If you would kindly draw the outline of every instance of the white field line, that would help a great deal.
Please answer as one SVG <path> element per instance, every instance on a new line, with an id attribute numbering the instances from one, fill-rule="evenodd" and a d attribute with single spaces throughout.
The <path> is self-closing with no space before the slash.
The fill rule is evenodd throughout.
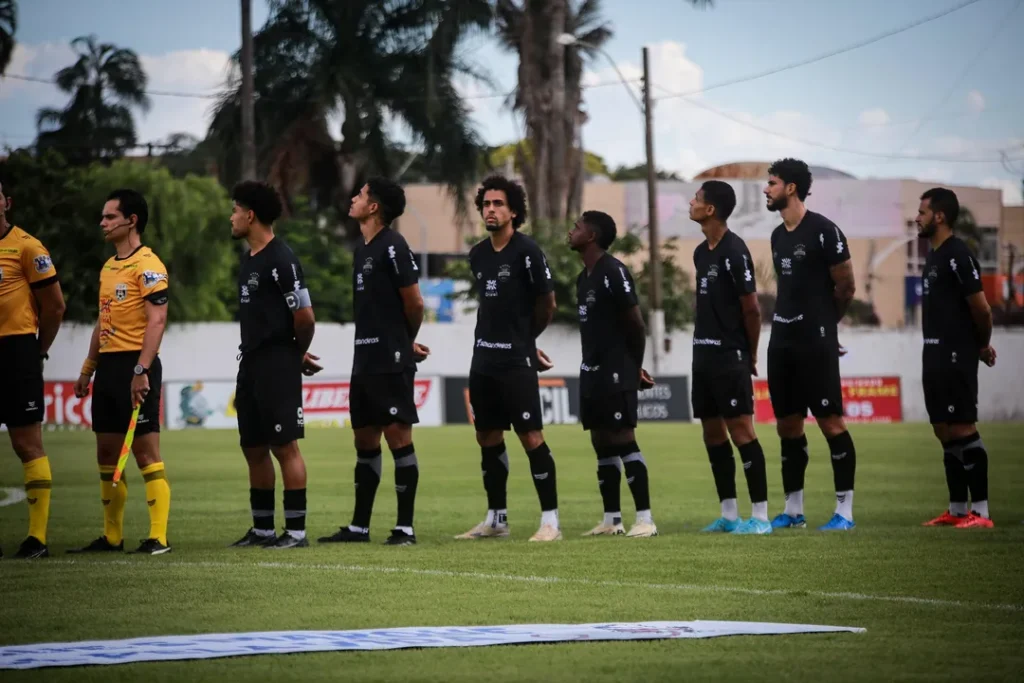
<path id="1" fill-rule="evenodd" d="M 779 596 L 921 605 L 946 608 L 981 609 L 1019 612 L 1024 611 L 1024 605 L 975 602 L 896 595 L 877 595 L 863 593 L 773 589 L 760 589 L 715 585 L 654 583 L 578 578 L 456 571 L 433 569 L 316 563 L 260 562 L 253 564 L 239 562 L 162 560 L 148 561 L 115 560 L 105 561 L 46 559 L 34 566 L 97 566 L 120 565 L 140 566 L 145 561 L 147 571 L 163 567 L 247 568 L 299 570 L 310 569 L 354 573 L 398 574 L 526 583 L 575 585 L 603 588 L 712 593 L 723 593 L 758 596 Z"/>
<path id="2" fill-rule="evenodd" d="M 19 503 L 27 497 L 25 491 L 21 488 L 0 488 L 0 507 L 13 505 Z"/>

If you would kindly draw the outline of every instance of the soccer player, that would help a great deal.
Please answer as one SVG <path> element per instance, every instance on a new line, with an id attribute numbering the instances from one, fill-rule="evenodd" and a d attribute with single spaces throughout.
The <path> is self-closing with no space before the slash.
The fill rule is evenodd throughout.
<path id="1" fill-rule="evenodd" d="M 394 460 L 398 514 L 396 524 L 385 544 L 399 546 L 416 544 L 413 517 L 419 470 L 412 435 L 412 425 L 419 422 L 414 396 L 415 363 L 429 355 L 429 349 L 414 341 L 423 320 L 424 306 L 418 283 L 418 268 L 415 257 L 401 234 L 391 229 L 389 224 L 404 213 L 406 202 L 404 189 L 384 177 L 369 179 L 352 201 L 348 215 L 359 222 L 363 241 L 355 251 L 353 280 L 355 329 L 353 364 L 349 399 L 357 456 L 355 471 L 355 509 L 351 524 L 330 536 L 320 538 L 318 542 L 368 542 L 370 523 L 375 496 L 381 477 L 381 436 L 385 438 Z"/>
<path id="2" fill-rule="evenodd" d="M 607 252 L 616 237 L 616 224 L 607 213 L 586 210 L 576 222 L 568 237 L 570 247 L 580 255 L 584 266 L 577 279 L 576 289 L 582 348 L 582 362 L 580 368 L 580 416 L 583 429 L 591 431 L 591 441 L 597 455 L 597 477 L 604 508 L 603 521 L 584 535 L 624 535 L 620 502 L 621 471 L 623 466 L 636 508 L 636 521 L 627 535 L 631 537 L 654 537 L 658 532 L 651 515 L 647 466 L 635 438 L 638 404 L 637 389 L 653 387 L 653 380 L 642 367 L 646 338 L 646 331 L 632 277 L 624 264 Z"/>
<path id="3" fill-rule="evenodd" d="M 808 407 L 816 419 L 830 449 L 836 499 L 835 513 L 820 530 L 846 530 L 854 528 L 853 499 L 856 457 L 854 444 L 844 422 L 839 366 L 838 325 L 854 296 L 855 284 L 847 240 L 838 227 L 827 218 L 806 208 L 804 202 L 811 188 L 812 176 L 805 162 L 787 158 L 771 164 L 765 192 L 768 210 L 779 212 L 783 221 L 770 236 L 778 288 L 768 352 L 768 383 L 781 446 L 782 476 L 786 502 L 784 511 L 771 520 L 774 528 L 807 527 L 803 507 L 804 474 L 809 460 L 804 425 Z"/>
<path id="4" fill-rule="evenodd" d="M 979 359 L 989 366 L 994 366 L 997 354 L 991 345 L 992 313 L 983 291 L 978 264 L 965 243 L 952 233 L 960 208 L 956 194 L 947 188 L 932 188 L 922 195 L 916 220 L 920 236 L 929 239 L 932 249 L 926 260 L 923 277 L 923 358 L 922 381 L 927 411 L 935 434 L 942 445 L 949 498 L 949 510 L 924 525 L 964 528 L 993 528 L 988 509 L 988 455 L 976 427 L 977 415 Z M 971 499 L 971 512 L 967 508 L 968 491 Z"/>
<path id="5" fill-rule="evenodd" d="M 729 532 L 739 534 L 768 534 L 773 530 L 767 516 L 767 485 L 764 454 L 753 427 L 753 389 L 751 376 L 757 374 L 756 366 L 761 320 L 752 259 L 744 240 L 728 229 L 727 221 L 736 205 L 735 192 L 730 184 L 715 179 L 704 182 L 690 203 L 690 219 L 700 224 L 705 241 L 696 248 L 693 257 L 697 281 L 696 318 L 693 336 L 692 403 L 694 415 L 701 420 L 704 438 L 721 507 L 721 516 L 705 528 L 704 532 Z M 739 517 L 736 498 L 735 465 L 730 438 L 739 451 L 752 505 L 751 516 L 745 522 Z"/>
<path id="6" fill-rule="evenodd" d="M 306 508 L 306 469 L 297 441 L 305 436 L 301 377 L 321 371 L 317 356 L 307 353 L 315 333 L 314 313 L 300 262 L 281 238 L 275 236 L 273 224 L 280 217 L 283 207 L 274 188 L 262 182 L 242 181 L 232 190 L 231 238 L 247 240 L 248 248 L 242 252 L 239 269 L 240 360 L 235 391 L 235 403 L 241 447 L 249 469 L 250 501 L 253 525 L 232 547 L 262 547 L 280 550 L 309 546 L 305 531 Z M 271 452 L 280 465 L 284 488 L 283 499 L 285 531 L 275 536 L 275 470 Z"/>
<path id="7" fill-rule="evenodd" d="M 526 451 L 542 511 L 540 528 L 529 540 L 543 543 L 562 539 L 558 516 L 555 462 L 544 439 L 537 373 L 552 367 L 545 354 L 536 348 L 536 340 L 552 319 L 555 308 L 553 284 L 545 256 L 535 241 L 517 231 L 527 218 L 526 196 L 520 185 L 499 175 L 484 180 L 474 200 L 490 236 L 470 249 L 469 262 L 476 279 L 479 304 L 468 390 L 478 442 L 481 448 L 483 481 L 488 500 L 488 512 L 485 520 L 457 538 L 466 540 L 509 536 L 506 496 L 509 462 L 503 435 L 512 426 Z"/>
<path id="8" fill-rule="evenodd" d="M 125 477 L 115 486 L 112 479 L 135 405 L 140 406 L 132 449 L 144 480 L 151 530 L 135 552 L 157 556 L 171 551 L 167 533 L 171 494 L 160 452 L 159 443 L 162 367 L 158 353 L 166 324 L 169 292 L 167 269 L 154 252 L 140 241 L 149 219 L 148 203 L 139 192 L 129 189 L 117 189 L 106 198 L 100 224 L 106 241 L 114 245 L 117 254 L 106 261 L 100 274 L 99 318 L 92 334 L 88 354 L 75 385 L 75 395 L 83 399 L 89 392 L 93 372 L 92 425 L 96 438 L 104 518 L 104 534 L 85 547 L 68 551 L 73 553 L 118 552 L 123 550 L 123 516 L 129 488 Z"/>
<path id="9" fill-rule="evenodd" d="M 58 278 L 49 253 L 41 242 L 20 228 L 7 221 L 12 202 L 0 184 L 0 364 L 0 425 L 7 425 L 12 448 L 22 463 L 29 513 L 29 532 L 14 557 L 24 559 L 43 558 L 49 555 L 46 543 L 51 489 L 51 473 L 48 459 L 43 449 L 41 423 L 44 418 L 44 396 L 43 363 L 61 325 L 65 304 Z"/>

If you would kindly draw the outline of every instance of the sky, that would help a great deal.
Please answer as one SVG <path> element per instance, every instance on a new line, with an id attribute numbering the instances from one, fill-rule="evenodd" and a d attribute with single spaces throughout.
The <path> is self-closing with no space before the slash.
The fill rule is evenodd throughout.
<path id="1" fill-rule="evenodd" d="M 688 178 L 717 163 L 796 156 L 813 165 L 831 166 L 860 177 L 894 177 L 1001 188 L 1005 204 L 1022 204 L 1021 181 L 1024 176 L 1024 40 L 1024 0 L 977 0 L 945 16 L 856 49 L 793 68 L 784 67 L 832 52 L 964 4 L 970 0 L 863 0 L 853 3 L 812 0 L 717 0 L 713 9 L 695 10 L 684 0 L 603 0 L 604 15 L 615 36 L 604 46 L 607 55 L 588 65 L 584 98 L 589 119 L 583 130 L 584 147 L 604 157 L 610 167 L 644 162 L 643 118 L 610 62 L 637 88 L 644 45 L 649 49 L 655 97 L 655 157 L 658 167 L 673 170 Z M 101 40 L 136 50 L 149 76 L 150 90 L 214 94 L 225 80 L 229 57 L 240 45 L 238 0 L 178 0 L 158 3 L 129 0 L 21 0 L 16 50 L 7 74 L 47 78 L 75 60 L 69 42 L 76 36 L 95 33 Z M 501 95 L 515 87 L 517 58 L 503 51 L 490 35 L 468 36 L 462 50 L 488 74 L 489 82 L 459 81 L 482 139 L 491 145 L 509 142 L 522 135 L 522 121 L 506 108 Z M 68 99 L 54 85 L 0 79 L 0 146 L 30 145 L 35 135 L 35 115 L 40 106 L 62 107 Z M 140 141 L 157 141 L 176 131 L 204 135 L 212 103 L 209 99 L 153 95 L 150 111 L 136 115 Z M 269 10 L 263 0 L 253 0 L 253 28 L 265 22 Z M 777 69 L 779 73 L 718 87 L 711 86 Z M 397 125 L 393 133 L 400 140 L 408 134 Z M 1003 151 L 1014 161 L 1001 161 Z"/>

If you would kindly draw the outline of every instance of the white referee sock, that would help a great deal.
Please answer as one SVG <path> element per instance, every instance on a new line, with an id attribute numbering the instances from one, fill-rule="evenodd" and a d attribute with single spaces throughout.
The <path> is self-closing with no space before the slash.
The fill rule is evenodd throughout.
<path id="1" fill-rule="evenodd" d="M 636 524 L 642 523 L 653 524 L 653 520 L 650 509 L 646 510 L 638 510 L 636 513 Z"/>
<path id="2" fill-rule="evenodd" d="M 557 529 L 559 528 L 558 510 L 542 511 L 541 526 L 549 525 Z"/>
<path id="3" fill-rule="evenodd" d="M 621 524 L 621 512 L 605 512 L 604 515 L 604 519 L 603 524 L 607 526 L 614 526 L 616 523 Z"/>
<path id="4" fill-rule="evenodd" d="M 854 490 L 847 491 L 837 491 L 836 494 L 837 503 L 836 504 L 835 513 L 840 515 L 849 521 L 853 521 L 853 504 Z"/>
<path id="5" fill-rule="evenodd" d="M 722 517 L 729 521 L 734 521 L 738 519 L 738 507 L 736 498 L 732 498 L 728 499 L 725 499 L 720 502 L 721 512 Z"/>
<path id="6" fill-rule="evenodd" d="M 972 511 L 976 514 L 980 516 L 985 518 L 989 518 L 988 502 L 987 501 L 980 501 L 972 502 Z"/>
<path id="7" fill-rule="evenodd" d="M 803 499 L 803 489 L 786 494 L 784 514 L 794 517 L 804 514 Z"/>
<path id="8" fill-rule="evenodd" d="M 768 520 L 768 507 L 767 500 L 759 503 L 753 503 L 751 515 L 752 518 L 767 522 Z"/>

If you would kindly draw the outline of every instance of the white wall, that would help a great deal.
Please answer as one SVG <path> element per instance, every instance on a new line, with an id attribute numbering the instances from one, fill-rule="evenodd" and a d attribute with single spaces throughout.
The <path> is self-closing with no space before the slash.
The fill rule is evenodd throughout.
<path id="1" fill-rule="evenodd" d="M 904 420 L 921 422 L 927 419 L 920 387 L 922 342 L 919 330 L 891 331 L 841 329 L 840 340 L 850 352 L 840 360 L 843 376 L 902 376 Z M 231 323 L 204 323 L 172 326 L 166 333 L 161 352 L 165 381 L 212 380 L 234 380 L 237 369 L 238 325 Z M 995 369 L 982 366 L 979 375 L 979 413 L 981 420 L 1024 420 L 1024 331 L 995 331 L 992 341 L 999 355 Z M 418 340 L 430 347 L 433 355 L 418 367 L 424 375 L 467 376 L 472 349 L 473 324 L 456 324 L 424 324 Z M 349 325 L 318 324 L 311 351 L 321 357 L 324 368 L 323 379 L 347 378 L 351 369 L 353 328 Z M 92 327 L 68 324 L 62 327 L 46 366 L 47 380 L 74 380 L 88 347 Z M 558 326 L 546 331 L 538 343 L 556 363 L 552 375 L 575 375 L 581 360 L 578 333 L 575 328 Z M 691 335 L 684 331 L 671 335 L 671 352 L 664 359 L 660 375 L 689 375 L 692 358 Z M 762 377 L 766 376 L 768 329 L 764 329 L 759 352 L 759 369 Z M 646 355 L 650 366 L 651 351 Z"/>

